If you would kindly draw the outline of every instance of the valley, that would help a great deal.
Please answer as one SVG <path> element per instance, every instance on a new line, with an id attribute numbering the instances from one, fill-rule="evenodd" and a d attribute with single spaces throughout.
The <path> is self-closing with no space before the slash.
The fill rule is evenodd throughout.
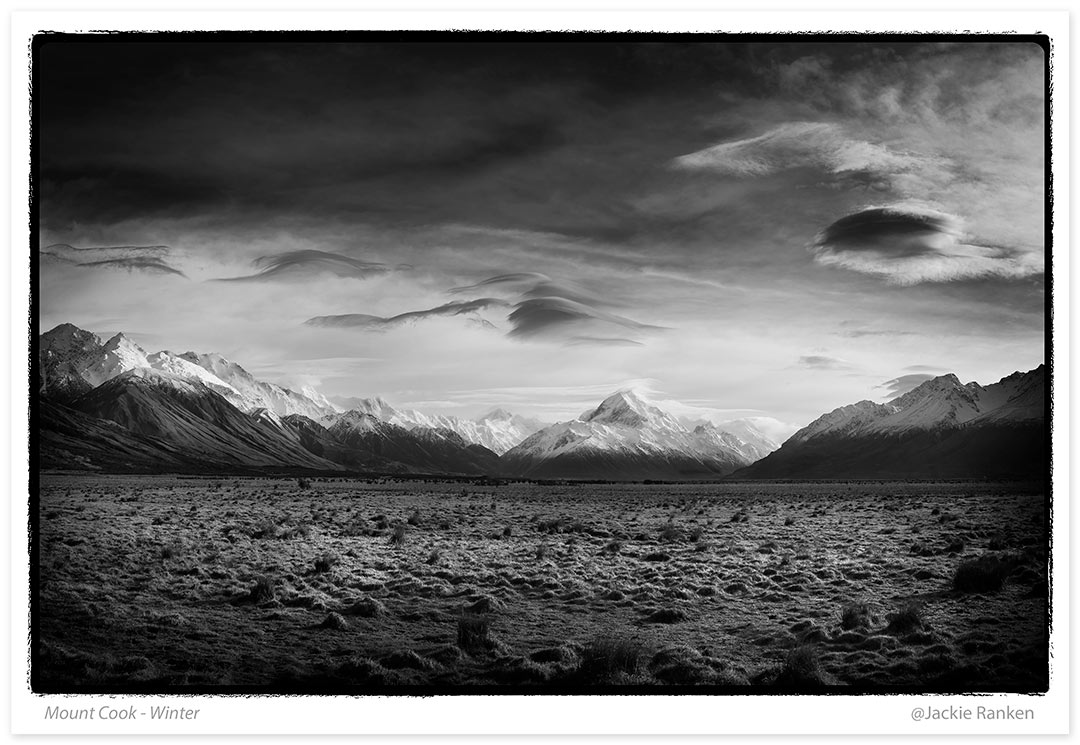
<path id="1" fill-rule="evenodd" d="M 32 683 L 37 691 L 551 692 L 723 692 L 935 690 L 1039 691 L 1047 686 L 1048 592 L 1045 497 L 1041 482 L 911 482 L 607 484 L 465 483 L 434 480 L 87 475 L 44 473 L 37 499 L 36 629 Z"/>

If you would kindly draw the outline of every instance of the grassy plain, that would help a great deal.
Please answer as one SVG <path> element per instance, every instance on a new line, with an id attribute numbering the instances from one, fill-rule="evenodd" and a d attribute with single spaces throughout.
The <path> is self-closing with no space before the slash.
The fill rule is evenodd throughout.
<path id="1" fill-rule="evenodd" d="M 257 689 L 353 693 L 428 691 L 465 694 L 482 686 L 505 692 L 671 690 L 685 685 L 703 693 L 796 690 L 1046 690 L 1048 658 L 1046 518 L 1042 485 L 983 483 L 484 484 L 449 482 L 192 477 L 43 474 L 40 479 L 33 686 L 38 691 L 138 690 L 147 692 Z"/>

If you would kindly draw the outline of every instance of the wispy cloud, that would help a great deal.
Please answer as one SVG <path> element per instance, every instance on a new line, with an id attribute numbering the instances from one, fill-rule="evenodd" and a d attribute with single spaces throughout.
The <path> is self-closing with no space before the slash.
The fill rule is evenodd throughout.
<path id="1" fill-rule="evenodd" d="M 342 277 L 351 277 L 362 279 L 392 271 L 385 263 L 362 260 L 340 254 L 325 251 L 308 249 L 286 252 L 260 257 L 253 262 L 260 270 L 253 274 L 234 277 L 219 278 L 213 281 L 258 281 L 293 276 L 303 272 L 313 272 L 328 273 Z M 412 267 L 400 265 L 395 269 L 406 269 Z"/>
<path id="2" fill-rule="evenodd" d="M 642 342 L 624 338 L 591 337 L 587 336 L 579 336 L 577 337 L 572 337 L 565 342 L 565 346 L 645 346 Z"/>
<path id="3" fill-rule="evenodd" d="M 911 336 L 918 335 L 917 332 L 891 329 L 852 329 L 838 332 L 838 335 L 848 338 L 881 337 L 888 337 Z"/>
<path id="4" fill-rule="evenodd" d="M 835 221 L 820 233 L 810 248 L 818 263 L 881 277 L 892 284 L 911 285 L 926 282 L 944 282 L 984 277 L 1021 278 L 1039 274 L 1045 270 L 1042 253 L 1009 249 L 1004 247 L 975 245 L 966 242 L 960 218 L 943 212 L 919 207 L 894 205 L 864 209 Z"/>
<path id="5" fill-rule="evenodd" d="M 495 298 L 482 298 L 463 302 L 452 302 L 433 308 L 423 310 L 406 312 L 389 317 L 385 317 L 363 314 L 348 314 L 313 317 L 305 321 L 306 325 L 319 327 L 358 328 L 373 331 L 385 331 L 428 318 L 444 316 L 460 316 L 471 315 L 491 307 L 506 307 L 509 303 Z"/>
<path id="6" fill-rule="evenodd" d="M 840 358 L 818 354 L 808 355 L 800 356 L 796 364 L 801 367 L 818 370 L 845 370 L 852 369 L 852 365 L 846 361 Z"/>
<path id="7" fill-rule="evenodd" d="M 721 143 L 709 148 L 678 157 L 672 162 L 675 169 L 700 170 L 737 177 L 758 177 L 798 168 L 810 168 L 838 176 L 857 177 L 871 185 L 875 179 L 890 179 L 893 175 L 943 168 L 943 161 L 912 153 L 894 151 L 886 146 L 851 137 L 837 124 L 822 122 L 791 122 L 772 129 L 759 136 Z"/>
<path id="8" fill-rule="evenodd" d="M 536 272 L 518 272 L 491 277 L 471 285 L 453 288 L 447 292 L 454 294 L 472 293 L 478 291 L 502 290 L 527 299 L 558 298 L 590 305 L 604 305 L 607 301 L 599 295 L 572 281 L 556 281 L 544 274 Z"/>
<path id="9" fill-rule="evenodd" d="M 167 262 L 166 258 L 170 253 L 169 247 L 164 245 L 146 246 L 124 246 L 79 248 L 66 244 L 53 244 L 39 250 L 41 254 L 55 260 L 82 267 L 93 268 L 119 269 L 161 274 L 169 274 L 186 277 L 184 273 Z"/>

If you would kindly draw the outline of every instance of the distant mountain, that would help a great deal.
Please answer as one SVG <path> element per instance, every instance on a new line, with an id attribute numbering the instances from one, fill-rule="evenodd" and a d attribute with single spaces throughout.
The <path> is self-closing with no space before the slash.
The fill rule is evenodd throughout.
<path id="1" fill-rule="evenodd" d="M 416 427 L 409 429 L 386 421 L 370 413 L 352 410 L 323 419 L 326 433 L 336 442 L 353 452 L 363 454 L 366 458 L 393 462 L 402 465 L 411 471 L 484 475 L 500 473 L 501 469 L 498 455 L 485 447 L 468 442 L 453 430 L 438 428 Z"/>
<path id="2" fill-rule="evenodd" d="M 656 479 L 693 479 L 721 477 L 754 461 L 757 450 L 738 436 L 710 424 L 701 424 L 691 430 L 675 417 L 632 391 L 619 391 L 605 399 L 597 408 L 584 413 L 576 420 L 555 424 L 535 433 L 503 455 L 503 466 L 507 472 L 530 477 L 629 480 Z"/>
<path id="3" fill-rule="evenodd" d="M 135 367 L 149 367 L 145 352 L 122 334 L 118 334 L 103 343 L 97 335 L 70 324 L 63 324 L 42 335 L 39 340 L 40 393 L 56 400 L 64 401 L 80 395 L 107 380 Z"/>
<path id="4" fill-rule="evenodd" d="M 189 470 L 212 471 L 217 464 L 202 460 L 185 453 L 183 448 L 164 441 L 137 434 L 114 422 L 87 415 L 51 400 L 41 398 L 38 409 L 38 448 L 40 468 L 52 469 L 96 470 L 155 473 L 165 470 L 185 471 Z"/>
<path id="5" fill-rule="evenodd" d="M 70 324 L 62 324 L 38 337 L 40 366 L 39 393 L 55 401 L 66 402 L 127 371 L 143 368 L 154 369 L 187 380 L 201 383 L 221 395 L 242 411 L 252 412 L 262 408 L 281 416 L 296 414 L 317 418 L 338 411 L 333 405 L 313 389 L 300 393 L 269 382 L 260 381 L 238 365 L 217 354 L 201 354 L 190 352 L 178 355 L 163 350 L 150 355 L 120 332 L 103 343 L 97 335 Z"/>
<path id="6" fill-rule="evenodd" d="M 174 448 L 187 460 L 241 467 L 284 467 L 335 470 L 337 465 L 308 451 L 293 434 L 243 413 L 206 385 L 148 367 L 140 367 L 122 373 L 72 401 L 69 408 L 96 419 L 114 422 L 134 434 Z"/>
<path id="7" fill-rule="evenodd" d="M 974 382 L 963 384 L 953 374 L 930 379 L 907 393 L 884 404 L 864 400 L 829 412 L 794 434 L 778 450 L 734 475 L 741 478 L 989 478 L 1043 475 L 1046 469 L 1045 421 L 1047 406 L 1045 365 L 1028 372 L 1018 372 L 986 387 Z"/>
<path id="8" fill-rule="evenodd" d="M 340 397 L 329 399 L 333 404 L 344 409 L 358 411 L 372 415 L 383 421 L 409 429 L 422 428 L 451 430 L 461 436 L 466 442 L 479 445 L 501 455 L 546 425 L 540 421 L 512 414 L 502 409 L 496 409 L 475 420 L 471 420 L 445 415 L 431 415 L 413 410 L 395 408 L 379 397 L 365 399 Z"/>
<path id="9" fill-rule="evenodd" d="M 349 469 L 383 473 L 407 473 L 419 470 L 361 448 L 340 441 L 318 422 L 298 414 L 291 414 L 280 419 L 282 426 L 294 433 L 303 448 L 317 456 L 331 461 Z"/>
<path id="10" fill-rule="evenodd" d="M 336 407 L 311 388 L 308 395 L 271 383 L 259 380 L 238 364 L 216 353 L 196 353 L 190 351 L 178 356 L 210 373 L 223 383 L 234 389 L 240 398 L 239 407 L 246 411 L 253 411 L 262 407 L 282 417 L 294 414 L 298 414 L 315 419 L 337 411 Z"/>

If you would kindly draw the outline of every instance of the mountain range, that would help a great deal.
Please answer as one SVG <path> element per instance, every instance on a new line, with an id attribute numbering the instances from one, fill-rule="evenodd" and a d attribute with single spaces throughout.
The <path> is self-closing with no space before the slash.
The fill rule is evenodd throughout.
<path id="1" fill-rule="evenodd" d="M 734 475 L 743 478 L 898 478 L 996 478 L 1037 476 L 1046 472 L 1046 421 L 1049 413 L 1044 364 L 1028 372 L 1016 372 L 987 387 L 974 382 L 963 384 L 953 373 L 933 378 L 899 397 L 882 404 L 866 400 L 828 412 L 791 436 L 779 449 Z"/>
<path id="2" fill-rule="evenodd" d="M 619 390 L 574 420 L 550 424 L 497 409 L 475 420 L 395 408 L 380 397 L 329 399 L 310 387 L 298 391 L 258 379 L 238 364 L 217 354 L 156 352 L 149 354 L 122 333 L 103 339 L 71 324 L 63 324 L 38 337 L 38 422 L 40 467 L 132 471 L 250 471 L 287 470 L 486 475 L 541 479 L 674 480 L 736 478 L 972 478 L 1033 475 L 1045 470 L 1046 369 L 1014 374 L 993 385 L 961 384 L 953 374 L 938 377 L 885 404 L 863 401 L 826 413 L 781 444 L 768 438 L 750 418 L 716 423 L 679 417 L 633 390 Z"/>

